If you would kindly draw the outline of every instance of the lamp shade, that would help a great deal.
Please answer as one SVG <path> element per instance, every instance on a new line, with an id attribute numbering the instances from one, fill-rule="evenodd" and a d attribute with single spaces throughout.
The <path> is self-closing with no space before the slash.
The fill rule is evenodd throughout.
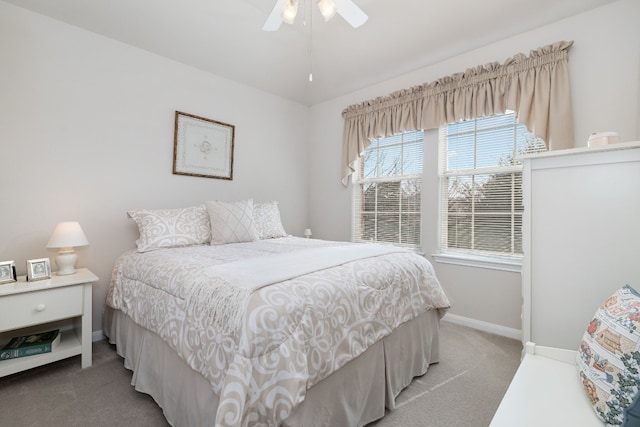
<path id="1" fill-rule="evenodd" d="M 89 243 L 79 223 L 74 221 L 64 222 L 58 223 L 53 232 L 47 245 L 47 248 L 68 248 L 88 245 Z"/>

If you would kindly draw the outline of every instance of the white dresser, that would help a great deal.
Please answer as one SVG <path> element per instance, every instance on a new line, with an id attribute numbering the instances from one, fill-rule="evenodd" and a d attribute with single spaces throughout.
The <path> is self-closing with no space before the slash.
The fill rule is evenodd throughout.
<path id="1" fill-rule="evenodd" d="M 60 328 L 62 333 L 60 343 L 52 352 L 0 361 L 0 377 L 80 354 L 82 369 L 92 365 L 92 343 L 91 339 L 92 319 L 92 284 L 98 280 L 97 276 L 87 269 L 78 269 L 75 274 L 58 276 L 54 273 L 50 279 L 30 282 L 26 282 L 24 277 L 13 283 L 0 285 L 0 342 L 3 346 L 11 337 Z"/>
<path id="2" fill-rule="evenodd" d="M 627 283 L 640 291 L 640 142 L 613 144 L 608 146 L 555 151 L 523 157 L 523 201 L 525 208 L 523 223 L 523 307 L 522 314 L 523 342 L 532 341 L 539 345 L 577 350 L 582 335 L 596 310 L 605 298 Z"/>

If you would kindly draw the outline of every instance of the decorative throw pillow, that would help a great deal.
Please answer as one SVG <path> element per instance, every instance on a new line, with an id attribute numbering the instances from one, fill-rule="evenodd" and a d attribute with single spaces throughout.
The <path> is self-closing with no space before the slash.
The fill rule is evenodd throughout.
<path id="1" fill-rule="evenodd" d="M 282 225 L 279 209 L 277 201 L 272 201 L 270 202 L 256 203 L 254 206 L 253 216 L 257 232 L 260 239 L 284 237 L 288 236 Z"/>
<path id="2" fill-rule="evenodd" d="M 258 236 L 253 219 L 253 199 L 244 201 L 232 202 L 231 203 L 215 201 L 209 201 L 205 202 L 211 225 L 211 245 L 215 245 L 244 242 L 258 240 Z"/>
<path id="3" fill-rule="evenodd" d="M 638 426 L 638 413 L 640 409 L 638 398 L 640 387 L 640 330 L 640 295 L 631 286 L 626 285 L 609 297 L 598 309 L 583 336 L 576 362 L 582 384 L 597 414 L 606 425 L 620 426 Z"/>
<path id="4" fill-rule="evenodd" d="M 139 253 L 162 248 L 166 248 L 205 244 L 211 242 L 211 232 L 208 213 L 203 204 L 195 207 L 171 209 L 148 210 L 144 209 L 128 211 L 128 215 L 137 223 L 140 237 L 136 242 Z"/>

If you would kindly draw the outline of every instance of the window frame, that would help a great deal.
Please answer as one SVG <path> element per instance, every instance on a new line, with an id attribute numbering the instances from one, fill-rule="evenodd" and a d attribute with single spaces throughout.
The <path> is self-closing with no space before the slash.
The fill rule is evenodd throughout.
<path id="1" fill-rule="evenodd" d="M 519 174 L 521 179 L 524 167 L 522 163 L 489 167 L 478 167 L 477 163 L 478 155 L 478 133 L 493 129 L 486 127 L 479 129 L 476 121 L 489 118 L 481 117 L 468 120 L 475 121 L 473 131 L 474 138 L 473 147 L 473 156 L 474 164 L 472 168 L 462 168 L 454 170 L 447 170 L 448 164 L 448 151 L 447 130 L 449 125 L 444 125 L 440 127 L 438 134 L 438 184 L 439 192 L 437 253 L 432 255 L 436 262 L 514 272 L 521 272 L 523 253 L 502 253 L 472 249 L 464 249 L 448 248 L 448 228 L 449 178 L 458 176 L 473 177 L 477 175 L 506 174 Z M 514 144 L 513 161 L 522 153 L 518 153 L 518 127 L 523 125 L 517 121 L 517 118 L 513 112 L 508 112 L 495 116 L 514 115 Z M 511 209 L 511 240 L 515 239 L 514 228 L 516 224 L 516 202 L 512 196 Z M 517 213 L 521 220 L 524 210 L 524 206 L 522 211 Z M 534 138 L 538 145 L 542 141 L 538 138 Z"/>
<path id="2" fill-rule="evenodd" d="M 380 176 L 377 171 L 374 177 L 364 178 L 365 167 L 365 152 L 363 151 L 357 162 L 356 170 L 352 177 L 352 207 L 351 240 L 355 242 L 389 244 L 407 248 L 418 252 L 422 252 L 422 226 L 423 214 L 422 209 L 424 158 L 424 152 L 425 134 L 423 130 L 411 130 L 388 137 L 377 138 L 364 150 L 375 149 L 379 153 L 383 149 L 406 146 L 417 143 L 421 145 L 421 162 L 420 172 L 414 173 Z M 359 238 L 364 230 L 363 216 L 370 212 L 376 215 L 376 228 L 378 223 L 377 217 L 380 205 L 376 199 L 375 210 L 371 212 L 364 211 L 362 207 L 364 203 L 363 188 L 366 184 L 396 183 L 404 181 L 416 181 L 420 186 L 420 201 L 418 205 L 419 210 L 404 210 L 402 204 L 403 197 L 398 198 L 399 207 L 396 212 L 400 218 L 398 224 L 399 228 L 398 235 L 402 236 L 402 216 L 406 214 L 419 216 L 417 233 L 411 233 L 412 237 L 417 238 L 417 244 L 396 242 L 385 240 L 378 240 L 377 230 L 375 240 L 368 240 Z M 384 139 L 399 138 L 399 142 L 381 143 Z M 381 166 L 380 157 L 377 157 L 375 165 L 376 170 Z M 409 134 L 418 135 L 405 142 L 404 137 Z M 404 154 L 400 158 L 404 160 Z"/>

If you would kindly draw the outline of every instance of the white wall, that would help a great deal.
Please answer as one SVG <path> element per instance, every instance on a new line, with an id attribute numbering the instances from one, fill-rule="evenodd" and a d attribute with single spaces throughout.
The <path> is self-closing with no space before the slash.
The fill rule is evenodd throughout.
<path id="1" fill-rule="evenodd" d="M 236 200 L 251 197 L 258 201 L 279 200 L 285 229 L 299 236 L 307 225 L 307 144 L 309 108 L 197 70 L 63 23 L 24 10 L 0 1 L 0 246 L 0 260 L 15 260 L 19 274 L 25 274 L 25 260 L 42 257 L 55 258 L 56 252 L 44 247 L 58 221 L 78 220 L 91 242 L 88 247 L 78 249 L 79 265 L 91 268 L 101 279 L 94 287 L 93 310 L 93 331 L 102 330 L 101 315 L 112 266 L 117 256 L 123 251 L 133 247 L 137 234 L 135 223 L 126 217 L 126 211 L 136 208 L 169 208 L 191 206 L 209 200 Z M 233 181 L 172 175 L 174 116 L 177 110 L 236 125 Z"/>
<path id="2" fill-rule="evenodd" d="M 623 141 L 640 140 L 639 100 L 640 54 L 640 3 L 636 0 L 623 0 L 487 46 L 348 95 L 311 107 L 310 183 L 310 224 L 316 237 L 339 240 L 350 238 L 350 223 L 343 220 L 351 214 L 351 190 L 340 185 L 340 159 L 343 123 L 340 112 L 347 106 L 442 77 L 493 61 L 503 62 L 518 52 L 528 54 L 530 50 L 561 40 L 571 40 L 575 42 L 569 53 L 569 63 L 574 111 L 575 146 L 586 146 L 589 134 L 594 131 L 618 131 Z M 485 322 L 516 331 L 521 329 L 521 274 L 434 263 L 438 275 L 453 303 L 452 314 Z M 425 139 L 425 156 L 422 239 L 425 252 L 430 255 L 437 250 L 437 211 L 438 207 L 437 150 L 437 136 L 435 131 L 429 131 Z"/>

